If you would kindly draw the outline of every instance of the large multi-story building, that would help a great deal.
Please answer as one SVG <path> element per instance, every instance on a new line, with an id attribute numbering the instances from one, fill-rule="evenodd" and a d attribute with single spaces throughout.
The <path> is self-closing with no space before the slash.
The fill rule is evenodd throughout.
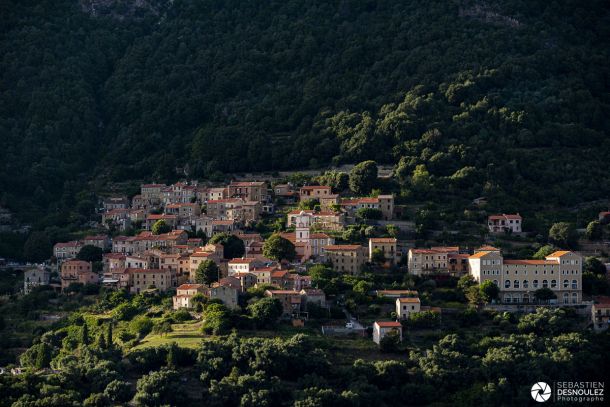
<path id="1" fill-rule="evenodd" d="M 324 233 L 312 233 L 311 229 L 314 219 L 314 215 L 301 210 L 300 214 L 295 217 L 295 232 L 290 232 L 280 233 L 281 237 L 290 241 L 294 245 L 297 256 L 301 261 L 305 261 L 313 257 L 319 257 L 322 253 L 322 248 L 334 244 L 334 238 Z"/>
<path id="2" fill-rule="evenodd" d="M 34 267 L 24 271 L 24 294 L 29 294 L 34 287 L 41 286 L 49 285 L 50 281 L 50 272 L 43 267 Z"/>
<path id="3" fill-rule="evenodd" d="M 383 253 L 385 260 L 394 263 L 399 260 L 399 256 L 397 250 L 397 238 L 369 238 L 369 260 L 372 260 L 372 257 L 375 250 L 379 250 Z"/>
<path id="4" fill-rule="evenodd" d="M 503 232 L 520 233 L 522 232 L 522 217 L 518 214 L 502 214 L 500 215 L 492 215 L 488 217 L 488 228 L 491 233 L 499 233 Z"/>
<path id="5" fill-rule="evenodd" d="M 332 190 L 330 186 L 321 186 L 318 185 L 314 186 L 304 186 L 300 188 L 299 195 L 301 201 L 309 199 L 319 199 L 326 196 L 332 195 Z"/>
<path id="6" fill-rule="evenodd" d="M 169 269 L 153 269 L 127 268 L 123 273 L 128 275 L 128 285 L 131 293 L 135 293 L 136 294 L 149 288 L 153 287 L 161 291 L 165 291 L 176 286 L 175 274 Z"/>
<path id="7" fill-rule="evenodd" d="M 349 199 L 342 199 L 340 202 L 341 207 L 347 212 L 349 216 L 355 216 L 358 210 L 363 208 L 370 209 L 375 209 L 380 211 L 382 215 L 382 219 L 387 221 L 393 219 L 394 207 L 394 199 L 393 195 L 380 195 L 376 197 L 365 197 Z"/>
<path id="8" fill-rule="evenodd" d="M 246 201 L 263 202 L 267 202 L 270 198 L 266 182 L 260 181 L 250 181 L 246 182 L 231 182 L 228 186 L 228 195 L 232 198 L 240 198 Z"/>
<path id="9" fill-rule="evenodd" d="M 549 255 L 543 260 L 505 260 L 499 250 L 492 250 L 488 251 L 480 251 L 469 257 L 469 266 L 471 275 L 480 283 L 490 280 L 500 288 L 500 300 L 505 303 L 531 303 L 535 301 L 534 295 L 537 289 L 547 288 L 553 291 L 557 298 L 557 302 L 561 304 L 580 304 L 582 300 L 582 256 L 570 251 L 557 251 Z"/>
<path id="10" fill-rule="evenodd" d="M 354 275 L 360 273 L 362 267 L 366 262 L 368 257 L 367 252 L 365 247 L 358 245 L 331 245 L 323 248 L 324 255 L 326 256 L 326 259 L 330 261 L 334 270 L 341 273 L 345 273 Z"/>
<path id="11" fill-rule="evenodd" d="M 92 271 L 92 263 L 79 260 L 69 260 L 62 263 L 60 276 L 61 278 L 61 287 L 63 291 L 65 289 L 74 283 L 85 284 L 95 284 L 99 283 L 99 278 L 98 274 Z"/>
<path id="12" fill-rule="evenodd" d="M 71 259 L 76 257 L 80 251 L 84 244 L 80 241 L 69 241 L 71 242 L 57 243 L 55 244 L 53 250 L 54 256 L 59 260 Z"/>
<path id="13" fill-rule="evenodd" d="M 408 269 L 410 274 L 418 275 L 441 272 L 447 272 L 450 267 L 449 256 L 452 254 L 459 254 L 459 247 L 432 247 L 429 249 L 410 249 L 408 253 Z"/>

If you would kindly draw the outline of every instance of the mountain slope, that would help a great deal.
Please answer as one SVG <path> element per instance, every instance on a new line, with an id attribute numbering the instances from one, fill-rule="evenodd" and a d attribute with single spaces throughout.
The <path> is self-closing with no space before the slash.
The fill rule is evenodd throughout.
<path id="1" fill-rule="evenodd" d="M 139 178 L 166 180 L 176 176 L 174 166 L 188 162 L 193 176 L 206 177 L 222 172 L 300 168 L 370 159 L 397 164 L 403 189 L 414 189 L 410 177 L 418 165 L 425 165 L 433 181 L 430 188 L 441 192 L 449 187 L 466 196 L 498 193 L 519 202 L 535 197 L 543 202 L 568 203 L 608 196 L 610 189 L 605 163 L 610 152 L 608 144 L 609 117 L 608 68 L 609 10 L 606 2 L 550 1 L 344 1 L 331 5 L 315 1 L 205 1 L 143 2 L 152 6 L 121 15 L 120 2 L 106 2 L 115 9 L 96 16 L 76 2 L 5 2 L 3 8 L 0 114 L 1 147 L 0 204 L 15 203 L 34 192 L 34 209 L 69 208 L 75 191 L 83 190 L 88 179 L 119 180 Z"/>

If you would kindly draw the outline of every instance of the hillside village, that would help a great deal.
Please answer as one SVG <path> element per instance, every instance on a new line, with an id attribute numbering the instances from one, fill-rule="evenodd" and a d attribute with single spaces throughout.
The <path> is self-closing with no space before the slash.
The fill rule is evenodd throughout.
<path id="1" fill-rule="evenodd" d="M 258 291 L 262 297 L 277 299 L 281 307 L 280 318 L 296 326 L 307 326 L 325 312 L 332 317 L 321 330 L 333 334 L 366 333 L 367 326 L 374 342 L 380 344 L 386 333 L 398 332 L 401 341 L 403 324 L 420 319 L 441 320 L 443 314 L 463 310 L 463 304 L 434 300 L 436 287 L 464 284 L 463 300 L 490 310 L 521 312 L 534 310 L 537 305 L 571 307 L 589 320 L 596 330 L 607 329 L 608 317 L 599 318 L 609 298 L 583 294 L 583 272 L 586 258 L 578 252 L 556 248 L 531 259 L 505 258 L 501 249 L 488 244 L 475 247 L 445 246 L 416 247 L 411 241 L 401 239 L 408 224 L 400 220 L 400 208 L 395 204 L 393 195 L 345 196 L 325 185 L 304 185 L 297 187 L 290 183 L 269 183 L 265 181 L 233 181 L 224 185 L 200 184 L 192 180 L 170 184 L 142 184 L 136 196 L 108 196 L 100 204 L 100 234 L 55 244 L 52 258 L 47 265 L 25 271 L 24 292 L 28 293 L 37 286 L 46 285 L 65 293 L 78 291 L 80 287 L 94 285 L 109 290 L 123 290 L 134 295 L 155 291 L 172 295 L 172 309 L 195 311 L 202 300 L 218 302 L 238 313 L 252 302 L 251 292 Z M 484 226 L 490 236 L 524 236 L 522 215 L 517 214 L 491 214 Z M 337 287 L 337 279 L 321 278 L 324 273 L 352 280 L 352 290 L 379 300 L 379 305 L 371 305 L 370 300 L 345 300 L 345 288 Z M 607 224 L 608 212 L 601 212 L 598 221 Z M 364 234 L 352 232 L 363 225 L 371 230 Z"/>

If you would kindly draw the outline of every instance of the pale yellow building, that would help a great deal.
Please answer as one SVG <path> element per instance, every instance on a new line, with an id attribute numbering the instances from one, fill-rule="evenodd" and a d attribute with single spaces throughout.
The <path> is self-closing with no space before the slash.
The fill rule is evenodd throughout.
<path id="1" fill-rule="evenodd" d="M 499 251 L 479 251 L 468 258 L 470 273 L 478 283 L 490 280 L 500 288 L 500 300 L 505 303 L 534 303 L 534 294 L 536 290 L 543 288 L 550 288 L 557 297 L 557 304 L 580 304 L 582 300 L 582 256 L 570 251 L 557 251 L 549 255 L 543 260 L 505 260 Z"/>
<path id="2" fill-rule="evenodd" d="M 188 309 L 193 308 L 192 299 L 197 293 L 205 294 L 206 287 L 202 284 L 181 284 L 177 289 L 176 295 L 173 298 L 173 309 L 186 308 Z"/>
<path id="3" fill-rule="evenodd" d="M 415 297 L 404 297 L 402 298 L 397 298 L 395 304 L 396 308 L 396 312 L 397 318 L 402 319 L 408 319 L 410 314 L 416 313 L 420 312 L 421 308 L 421 303 L 419 298 Z"/>
<path id="4" fill-rule="evenodd" d="M 440 272 L 447 272 L 449 265 L 449 255 L 459 253 L 459 247 L 433 247 L 429 249 L 420 249 L 414 248 L 409 250 L 408 255 L 408 269 L 410 274 L 417 275 Z"/>
<path id="5" fill-rule="evenodd" d="M 139 293 L 151 287 L 153 287 L 161 291 L 166 291 L 175 286 L 175 278 L 173 278 L 172 273 L 169 269 L 162 270 L 160 269 L 147 269 L 131 268 L 124 271 L 129 276 L 128 283 L 131 293 Z"/>
<path id="6" fill-rule="evenodd" d="M 373 251 L 377 249 L 383 253 L 386 260 L 394 263 L 399 260 L 399 256 L 397 252 L 397 238 L 369 238 L 369 261 L 373 260 L 372 259 Z"/>
<path id="7" fill-rule="evenodd" d="M 367 251 L 365 247 L 358 245 L 330 245 L 324 247 L 323 250 L 326 259 L 330 261 L 334 270 L 341 273 L 345 273 L 354 275 L 359 274 L 368 257 Z"/>

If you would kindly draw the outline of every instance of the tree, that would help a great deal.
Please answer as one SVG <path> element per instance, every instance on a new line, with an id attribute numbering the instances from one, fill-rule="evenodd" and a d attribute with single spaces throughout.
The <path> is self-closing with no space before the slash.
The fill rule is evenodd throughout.
<path id="1" fill-rule="evenodd" d="M 572 224 L 565 222 L 560 222 L 552 225 L 549 232 L 549 240 L 553 243 L 560 247 L 565 249 L 570 248 L 574 248 L 577 243 L 577 234 Z"/>
<path id="2" fill-rule="evenodd" d="M 199 264 L 195 274 L 195 281 L 200 284 L 205 284 L 210 285 L 210 284 L 219 280 L 219 276 L 220 270 L 217 264 L 211 259 L 207 259 Z"/>
<path id="3" fill-rule="evenodd" d="M 268 258 L 278 261 L 285 260 L 292 261 L 296 257 L 296 253 L 294 245 L 288 240 L 282 237 L 278 234 L 274 234 L 264 242 L 263 249 L 263 255 Z"/>
<path id="4" fill-rule="evenodd" d="M 547 288 L 539 288 L 541 289 L 537 289 L 534 293 L 534 296 L 537 300 L 545 302 L 557 298 L 555 294 L 551 289 Z"/>
<path id="5" fill-rule="evenodd" d="M 396 238 L 400 232 L 400 229 L 396 226 L 392 224 L 388 224 L 384 227 L 386 227 L 386 233 L 390 236 Z"/>
<path id="6" fill-rule="evenodd" d="M 133 400 L 134 404 L 137 406 L 147 407 L 167 405 L 182 405 L 182 392 L 178 372 L 171 370 L 163 369 L 159 371 L 155 371 L 143 376 L 138 380 L 136 388 L 137 390 Z"/>
<path id="7" fill-rule="evenodd" d="M 171 227 L 168 225 L 164 219 L 160 219 L 154 223 L 151 229 L 152 233 L 156 235 L 167 233 L 171 231 Z"/>
<path id="8" fill-rule="evenodd" d="M 24 248 L 24 256 L 26 260 L 37 263 L 42 262 L 46 260 L 51 257 L 52 251 L 52 246 L 48 236 L 46 233 L 37 231 L 31 233 L 25 243 Z"/>
<path id="9" fill-rule="evenodd" d="M 96 345 L 98 349 L 103 350 L 107 349 L 107 345 L 105 337 L 105 335 L 102 331 L 98 336 L 97 338 Z"/>
<path id="10" fill-rule="evenodd" d="M 598 240 L 602 239 L 603 235 L 603 225 L 598 221 L 592 221 L 587 225 L 586 232 L 586 237 L 590 240 Z"/>
<path id="11" fill-rule="evenodd" d="M 104 391 L 104 395 L 110 400 L 118 404 L 122 404 L 128 402 L 132 397 L 132 393 L 131 386 L 129 382 L 117 380 L 112 380 L 106 387 Z"/>
<path id="12" fill-rule="evenodd" d="M 372 250 L 371 258 L 372 262 L 380 264 L 385 262 L 385 257 L 384 253 L 381 249 L 377 248 Z"/>
<path id="13" fill-rule="evenodd" d="M 106 342 L 108 347 L 108 348 L 112 349 L 114 345 L 113 338 L 113 323 L 111 319 L 108 323 L 107 334 Z"/>
<path id="14" fill-rule="evenodd" d="M 320 205 L 320 203 L 318 199 L 313 198 L 311 199 L 305 199 L 300 201 L 298 207 L 298 209 L 303 210 L 314 210 L 316 206 Z"/>
<path id="15" fill-rule="evenodd" d="M 481 284 L 479 288 L 481 295 L 482 300 L 489 304 L 493 300 L 497 299 L 499 294 L 499 288 L 496 284 L 489 280 L 486 280 Z"/>
<path id="16" fill-rule="evenodd" d="M 38 369 L 42 369 L 48 367 L 51 361 L 52 355 L 51 356 L 52 349 L 47 343 L 43 342 L 38 345 L 38 350 L 35 362 L 35 367 Z"/>
<path id="17" fill-rule="evenodd" d="M 432 186 L 432 178 L 425 165 L 421 164 L 417 165 L 413 171 L 411 179 L 411 184 L 415 191 L 424 194 L 428 192 Z"/>
<path id="18" fill-rule="evenodd" d="M 359 208 L 356 212 L 356 216 L 361 219 L 368 220 L 378 220 L 382 218 L 383 216 L 382 212 L 378 209 L 372 208 Z"/>
<path id="19" fill-rule="evenodd" d="M 334 191 L 342 191 L 348 188 L 349 184 L 349 175 L 345 173 L 334 170 L 326 171 L 326 172 L 317 178 L 317 181 L 322 185 L 328 186 L 332 187 Z"/>
<path id="20" fill-rule="evenodd" d="M 89 337 L 88 326 L 86 322 L 85 322 L 82 327 L 81 330 L 80 343 L 84 345 L 88 345 L 89 343 Z"/>
<path id="21" fill-rule="evenodd" d="M 368 195 L 375 185 L 377 181 L 378 169 L 375 161 L 369 160 L 360 163 L 354 166 L 350 172 L 349 177 L 349 188 L 355 193 L 359 195 Z"/>
<path id="22" fill-rule="evenodd" d="M 155 334 L 162 336 L 166 335 L 169 333 L 173 332 L 173 329 L 170 322 L 166 320 L 155 324 L 152 331 Z"/>
<path id="23" fill-rule="evenodd" d="M 368 294 L 373 288 L 374 287 L 373 283 L 369 282 L 365 280 L 361 280 L 359 281 L 353 285 L 353 292 L 364 296 Z"/>
<path id="24" fill-rule="evenodd" d="M 556 248 L 552 245 L 547 245 L 540 247 L 540 249 L 533 255 L 533 259 L 540 260 L 542 260 L 555 251 L 556 251 Z"/>
<path id="25" fill-rule="evenodd" d="M 480 305 L 485 302 L 485 301 L 478 286 L 471 286 L 465 291 L 465 295 L 470 304 L 476 305 Z"/>
<path id="26" fill-rule="evenodd" d="M 379 346 L 380 351 L 384 353 L 393 353 L 398 351 L 400 344 L 400 336 L 397 330 L 392 330 L 387 332 L 384 336 L 380 341 Z"/>
<path id="27" fill-rule="evenodd" d="M 225 259 L 230 259 L 242 257 L 245 252 L 245 246 L 243 240 L 234 235 L 231 235 L 227 233 L 220 233 L 215 235 L 210 239 L 210 243 L 215 244 L 220 244 L 223 246 L 224 256 Z"/>
<path id="28" fill-rule="evenodd" d="M 276 298 L 264 297 L 247 307 L 248 311 L 255 321 L 259 328 L 272 327 L 283 312 L 283 307 L 281 302 Z"/>
<path id="29" fill-rule="evenodd" d="M 77 259 L 89 262 L 97 262 L 102 261 L 102 257 L 103 251 L 101 248 L 91 245 L 84 245 L 76 256 Z"/>
<path id="30" fill-rule="evenodd" d="M 586 257 L 584 264 L 584 271 L 589 272 L 596 275 L 604 275 L 607 273 L 606 266 L 598 258 L 594 257 Z"/>
<path id="31" fill-rule="evenodd" d="M 203 316 L 204 322 L 202 329 L 203 333 L 218 335 L 223 334 L 230 330 L 232 326 L 231 312 L 224 304 L 212 303 L 208 303 L 205 308 Z"/>
<path id="32" fill-rule="evenodd" d="M 129 330 L 133 333 L 141 338 L 147 335 L 151 331 L 153 327 L 153 323 L 151 319 L 147 316 L 141 315 L 134 319 L 129 325 Z"/>
<path id="33" fill-rule="evenodd" d="M 469 287 L 476 285 L 477 283 L 473 276 L 471 274 L 467 274 L 459 278 L 457 285 L 457 288 L 464 293 L 469 289 Z"/>

